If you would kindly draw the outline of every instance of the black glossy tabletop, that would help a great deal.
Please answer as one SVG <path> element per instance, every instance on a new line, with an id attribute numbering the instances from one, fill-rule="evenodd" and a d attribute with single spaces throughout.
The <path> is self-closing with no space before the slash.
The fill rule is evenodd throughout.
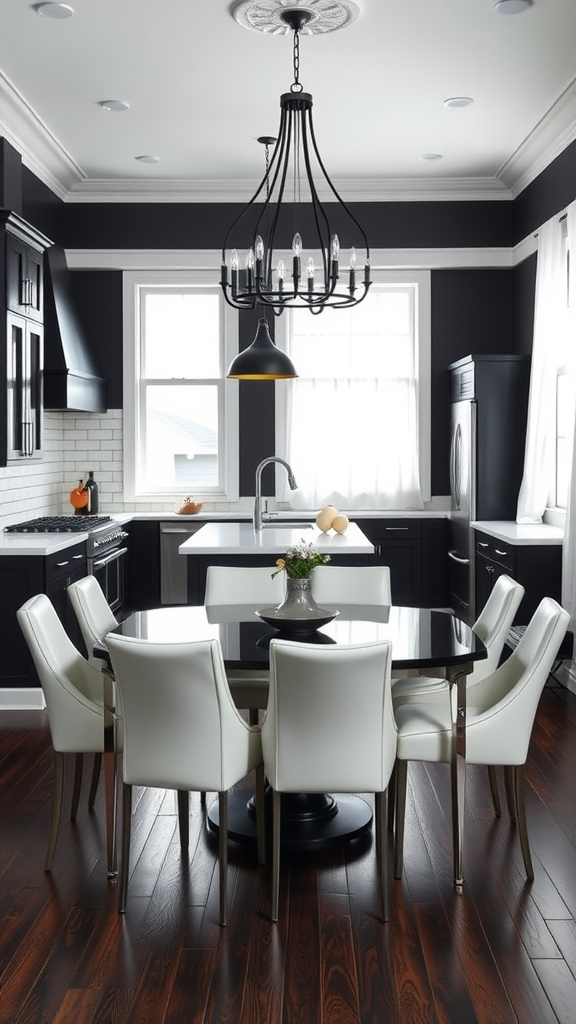
<path id="1" fill-rule="evenodd" d="M 469 626 L 447 611 L 393 606 L 378 613 L 379 621 L 375 621 L 372 613 L 340 607 L 338 617 L 312 634 L 284 637 L 310 643 L 358 643 L 377 640 L 391 640 L 393 647 L 393 668 L 398 669 L 458 665 L 486 657 L 486 648 Z M 246 668 L 262 668 L 268 665 L 268 644 L 271 637 L 285 636 L 258 619 L 253 606 L 237 606 L 208 611 L 202 606 L 180 606 L 137 612 L 127 618 L 115 631 L 159 642 L 187 641 L 217 637 L 220 641 L 225 662 L 229 667 Z M 94 653 L 104 655 L 107 651 L 97 648 Z"/>

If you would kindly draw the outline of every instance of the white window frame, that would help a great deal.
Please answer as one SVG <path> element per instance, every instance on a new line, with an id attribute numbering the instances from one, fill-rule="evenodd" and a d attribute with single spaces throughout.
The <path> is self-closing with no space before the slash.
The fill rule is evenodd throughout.
<path id="1" fill-rule="evenodd" d="M 422 500 L 428 503 L 431 499 L 431 272 L 427 270 L 385 270 L 373 265 L 379 262 L 377 255 L 372 261 L 372 288 L 377 289 L 379 285 L 395 285 L 414 288 L 415 365 L 418 383 L 418 418 L 419 468 Z M 282 455 L 287 451 L 287 419 L 286 390 L 279 381 L 276 385 L 276 419 L 275 424 L 277 452 Z M 275 320 L 275 344 L 286 352 L 287 344 L 286 333 L 289 319 L 284 315 Z"/>
<path id="2" fill-rule="evenodd" d="M 141 305 L 146 289 L 183 287 L 219 293 L 221 305 L 221 357 L 222 377 L 220 382 L 219 417 L 219 446 L 220 482 L 216 487 L 194 494 L 195 500 L 210 501 L 237 501 L 239 493 L 238 389 L 237 382 L 226 379 L 227 368 L 238 351 L 238 313 L 225 302 L 213 270 L 185 270 L 156 270 L 124 271 L 123 276 L 123 400 L 124 422 L 124 501 L 134 503 L 164 502 L 181 498 L 182 494 L 176 490 L 157 492 L 145 491 L 138 488 L 138 462 L 142 425 L 140 421 L 140 339 Z"/>

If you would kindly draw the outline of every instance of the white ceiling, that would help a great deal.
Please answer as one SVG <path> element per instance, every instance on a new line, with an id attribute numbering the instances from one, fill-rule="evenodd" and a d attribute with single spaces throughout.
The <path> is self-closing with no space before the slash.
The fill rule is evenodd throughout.
<path id="1" fill-rule="evenodd" d="M 69 0 L 75 14 L 69 20 L 55 21 L 40 17 L 28 0 L 0 0 L 0 133 L 22 152 L 25 163 L 67 201 L 127 199 L 246 199 L 263 172 L 263 150 L 256 137 L 277 134 L 280 95 L 292 82 L 292 37 L 251 31 L 236 23 L 228 0 Z M 496 15 L 493 0 L 357 0 L 361 17 L 344 30 L 301 38 L 300 81 L 313 96 L 316 135 L 325 165 L 346 199 L 474 197 L 507 198 L 516 194 L 576 136 L 576 0 L 536 0 L 523 15 Z M 110 98 L 128 100 L 131 108 L 125 113 L 106 113 L 97 102 Z M 444 99 L 465 94 L 475 101 L 465 109 L 446 109 Z M 327 0 L 281 0 L 287 6 L 314 6 Z M 142 165 L 134 159 L 143 153 L 159 156 L 158 164 Z M 431 152 L 443 154 L 441 160 L 424 164 L 417 156 Z"/>

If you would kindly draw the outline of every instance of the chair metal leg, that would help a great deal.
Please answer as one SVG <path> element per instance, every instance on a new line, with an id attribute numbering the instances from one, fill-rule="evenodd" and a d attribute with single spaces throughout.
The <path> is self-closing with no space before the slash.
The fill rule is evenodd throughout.
<path id="1" fill-rule="evenodd" d="M 71 819 L 74 820 L 76 818 L 79 802 L 82 781 L 83 767 L 83 753 L 76 753 L 75 758 L 75 768 L 72 799 L 71 808 Z"/>
<path id="2" fill-rule="evenodd" d="M 380 880 L 381 884 L 382 916 L 384 922 L 388 921 L 388 860 L 386 843 L 388 804 L 388 790 L 375 794 L 375 818 L 377 861 L 379 865 Z"/>
<path id="3" fill-rule="evenodd" d="M 102 766 L 102 753 L 95 753 L 94 756 L 91 783 L 89 794 L 89 799 L 88 803 L 89 809 L 93 809 L 96 798 Z"/>
<path id="4" fill-rule="evenodd" d="M 266 864 L 265 812 L 265 786 L 264 767 L 262 763 L 255 769 L 256 797 L 256 820 L 257 842 L 258 864 Z"/>
<path id="5" fill-rule="evenodd" d="M 189 849 L 189 791 L 185 790 L 177 790 L 177 797 L 179 831 L 181 851 Z"/>
<path id="6" fill-rule="evenodd" d="M 534 880 L 534 873 L 529 844 L 526 816 L 525 803 L 525 779 L 524 764 L 510 768 L 515 800 L 516 814 L 517 824 L 520 842 L 526 873 L 528 880 Z"/>
<path id="7" fill-rule="evenodd" d="M 396 820 L 395 843 L 395 878 L 401 878 L 403 871 L 403 850 L 405 819 L 405 813 L 407 782 L 407 761 L 403 760 L 397 760 L 396 765 L 396 788 L 395 801 L 396 809 L 395 814 Z"/>
<path id="8" fill-rule="evenodd" d="M 274 922 L 278 921 L 279 913 L 279 887 L 280 865 L 280 839 L 281 817 L 281 794 L 273 789 L 272 799 L 273 811 L 273 841 L 272 864 L 272 907 L 271 918 Z"/>
<path id="9" fill-rule="evenodd" d="M 393 832 L 395 819 L 395 807 L 396 785 L 396 761 L 389 781 L 388 789 L 387 818 L 388 830 Z"/>
<path id="10" fill-rule="evenodd" d="M 129 873 L 129 868 L 131 833 L 132 805 L 132 786 L 124 783 L 123 788 L 122 815 L 122 830 L 121 859 L 118 890 L 118 909 L 119 913 L 124 913 L 126 908 Z"/>
<path id="11" fill-rule="evenodd" d="M 107 871 L 108 877 L 113 878 L 117 875 L 116 832 L 117 775 L 117 754 L 113 751 L 105 751 L 104 756 L 105 803 L 106 819 L 107 865 Z"/>
<path id="12" fill-rule="evenodd" d="M 489 783 L 495 814 L 497 817 L 501 817 L 501 808 L 496 770 L 495 765 L 488 765 L 488 771 Z"/>
<path id="13" fill-rule="evenodd" d="M 219 891 L 220 913 L 220 922 L 221 926 L 226 926 L 228 922 L 227 913 L 227 878 L 228 856 L 228 793 L 226 791 L 218 793 L 219 811 Z"/>
<path id="14" fill-rule="evenodd" d="M 62 752 L 55 752 L 54 765 L 53 799 L 52 816 L 48 845 L 45 861 L 45 871 L 51 871 L 61 817 L 63 792 L 64 772 L 64 756 Z"/>
<path id="15" fill-rule="evenodd" d="M 514 775 L 514 769 L 510 766 L 504 766 L 504 772 L 505 786 L 508 808 L 511 821 L 515 824 L 517 823 L 517 812 Z"/>

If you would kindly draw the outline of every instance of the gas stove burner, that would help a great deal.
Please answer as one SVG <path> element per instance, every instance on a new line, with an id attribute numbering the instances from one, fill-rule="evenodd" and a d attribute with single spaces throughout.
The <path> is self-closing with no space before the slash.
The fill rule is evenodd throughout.
<path id="1" fill-rule="evenodd" d="M 12 533 L 86 533 L 102 527 L 111 522 L 111 516 L 87 515 L 78 516 L 70 515 L 46 516 L 5 527 L 3 532 Z"/>

